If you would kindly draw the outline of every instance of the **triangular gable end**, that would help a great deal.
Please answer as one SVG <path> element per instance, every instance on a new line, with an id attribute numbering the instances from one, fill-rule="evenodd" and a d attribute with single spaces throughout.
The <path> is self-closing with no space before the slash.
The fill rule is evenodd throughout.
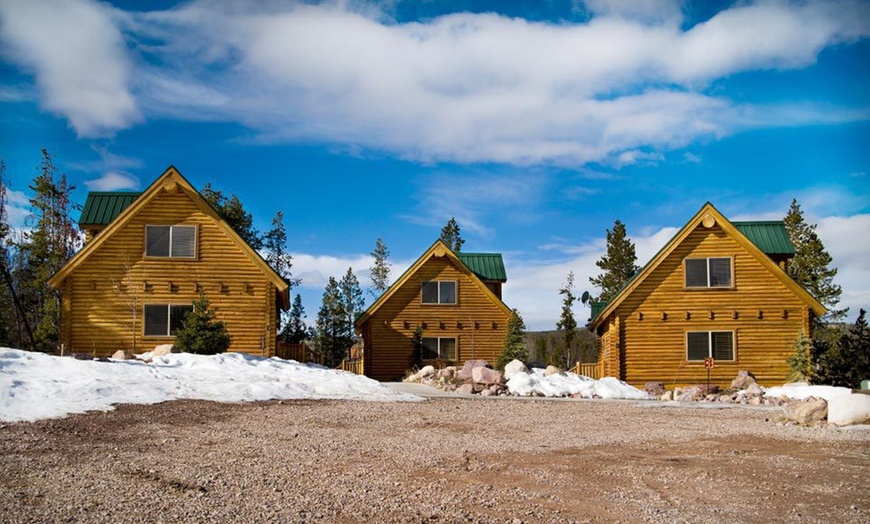
<path id="1" fill-rule="evenodd" d="M 466 275 L 483 294 L 507 315 L 511 315 L 511 310 L 488 288 L 478 276 L 474 274 L 448 246 L 439 239 L 422 255 L 356 320 L 354 324 L 356 328 L 360 327 L 406 282 L 432 257 L 447 257 L 459 271 Z"/>
<path id="2" fill-rule="evenodd" d="M 193 203 L 221 229 L 275 285 L 282 299 L 282 309 L 289 309 L 289 286 L 265 261 L 261 256 L 242 239 L 204 198 L 180 173 L 174 166 L 169 166 L 163 174 L 159 177 L 135 200 L 126 208 L 92 240 L 88 243 L 49 280 L 49 285 L 57 289 L 66 278 L 113 234 L 125 225 L 143 208 L 163 191 L 173 191 L 180 190 L 186 193 Z"/>
<path id="3" fill-rule="evenodd" d="M 744 235 L 708 201 L 696 214 L 610 302 L 604 308 L 592 321 L 590 328 L 595 329 L 619 306 L 621 302 L 641 284 L 674 250 L 678 246 L 700 225 L 710 227 L 717 224 L 730 236 L 766 268 L 806 304 L 810 307 L 817 316 L 822 316 L 827 312 L 826 308 L 820 303 Z"/>

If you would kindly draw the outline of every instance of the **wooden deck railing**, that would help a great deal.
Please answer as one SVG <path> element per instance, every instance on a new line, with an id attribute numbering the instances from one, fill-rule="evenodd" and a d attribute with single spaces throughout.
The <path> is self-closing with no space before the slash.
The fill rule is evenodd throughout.
<path id="1" fill-rule="evenodd" d="M 276 346 L 275 356 L 284 359 L 296 360 L 301 363 L 312 363 L 323 364 L 324 360 L 323 355 L 313 350 L 303 343 L 295 344 L 288 343 L 278 340 Z"/>
<path id="2" fill-rule="evenodd" d="M 604 377 L 604 362 L 588 363 L 577 362 L 575 366 L 569 370 L 570 372 L 597 380 Z"/>
<path id="3" fill-rule="evenodd" d="M 335 368 L 340 370 L 350 372 L 359 375 L 364 375 L 364 356 L 363 358 L 353 359 L 345 359 L 341 362 L 340 366 Z"/>

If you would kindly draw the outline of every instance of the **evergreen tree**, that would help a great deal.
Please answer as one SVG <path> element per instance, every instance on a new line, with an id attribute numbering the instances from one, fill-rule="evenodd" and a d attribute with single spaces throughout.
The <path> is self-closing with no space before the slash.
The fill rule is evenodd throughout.
<path id="1" fill-rule="evenodd" d="M 424 347 L 423 342 L 423 332 L 422 328 L 419 324 L 413 333 L 411 341 L 412 347 L 411 367 L 418 370 L 422 367 L 423 359 L 423 351 Z"/>
<path id="2" fill-rule="evenodd" d="M 292 263 L 293 257 L 286 250 L 287 237 L 285 227 L 283 223 L 283 213 L 278 211 L 272 221 L 272 227 L 264 237 L 264 247 L 266 254 L 266 261 L 275 272 L 288 283 L 291 287 L 300 284 L 300 280 L 292 278 Z"/>
<path id="3" fill-rule="evenodd" d="M 213 189 L 208 182 L 203 188 L 201 193 L 204 198 L 223 218 L 243 240 L 245 240 L 254 250 L 258 251 L 263 248 L 264 242 L 261 234 L 253 225 L 253 218 L 251 214 L 245 210 L 238 196 L 234 194 L 229 197 L 225 196 L 221 191 Z"/>
<path id="4" fill-rule="evenodd" d="M 497 363 L 498 369 L 504 369 L 505 365 L 516 359 L 526 363 L 528 360 L 528 353 L 524 345 L 525 326 L 524 322 L 517 309 L 513 309 L 507 325 L 507 330 L 501 354 Z"/>
<path id="5" fill-rule="evenodd" d="M 48 281 L 73 255 L 80 244 L 79 233 L 70 213 L 80 208 L 72 202 L 71 197 L 74 186 L 68 184 L 65 173 L 59 175 L 51 155 L 43 148 L 41 165 L 32 185 L 33 196 L 30 201 L 32 211 L 29 218 L 32 229 L 22 235 L 22 241 L 17 245 L 19 261 L 13 275 L 19 291 L 20 300 L 33 328 L 32 347 L 42 351 L 52 351 L 58 347 L 61 304 L 60 292 L 49 287 Z"/>
<path id="6" fill-rule="evenodd" d="M 813 347 L 812 340 L 807 337 L 802 331 L 794 344 L 794 352 L 787 360 L 790 370 L 790 372 L 786 378 L 791 381 L 802 381 L 811 382 L 814 378 L 814 372 Z"/>
<path id="7" fill-rule="evenodd" d="M 833 282 L 837 272 L 837 268 L 829 267 L 832 262 L 832 258 L 826 250 L 816 231 L 817 226 L 806 222 L 797 200 L 793 199 L 788 212 L 784 219 L 785 226 L 795 250 L 795 256 L 789 263 L 787 267 L 788 274 L 818 300 L 830 310 L 826 318 L 834 320 L 843 318 L 847 312 L 848 308 L 839 310 L 835 309 L 840 300 L 842 288 Z"/>
<path id="8" fill-rule="evenodd" d="M 11 243 L 11 227 L 9 223 L 7 204 L 7 185 L 5 177 L 6 163 L 0 160 L 0 347 L 23 347 L 16 337 L 16 328 L 17 321 L 16 314 L 20 314 L 17 304 L 17 300 L 10 270 L 10 261 L 8 253 L 7 242 Z"/>
<path id="9" fill-rule="evenodd" d="M 454 217 L 451 218 L 442 229 L 440 239 L 443 242 L 455 253 L 460 252 L 461 247 L 465 242 L 465 240 L 461 238 L 460 227 Z"/>
<path id="10" fill-rule="evenodd" d="M 820 357 L 820 374 L 823 374 L 824 382 L 837 386 L 858 389 L 862 380 L 870 378 L 870 331 L 865 317 L 866 311 L 861 309 L 855 323 L 837 337 L 831 347 Z"/>
<path id="11" fill-rule="evenodd" d="M 288 320 L 285 324 L 281 332 L 281 336 L 284 341 L 288 343 L 292 343 L 296 344 L 304 342 L 309 337 L 309 331 L 303 319 L 306 318 L 305 312 L 300 294 L 296 294 L 289 313 Z"/>
<path id="12" fill-rule="evenodd" d="M 318 349 L 324 356 L 324 364 L 329 367 L 337 367 L 346 356 L 348 349 L 353 345 L 352 332 L 352 324 L 348 324 L 348 317 L 343 296 L 338 282 L 334 277 L 330 277 L 324 292 L 321 306 L 316 320 L 317 340 Z"/>
<path id="13" fill-rule="evenodd" d="M 231 343 L 231 337 L 227 331 L 224 323 L 215 319 L 216 311 L 211 307 L 205 294 L 201 292 L 199 298 L 193 302 L 193 310 L 186 316 L 182 327 L 175 332 L 175 345 L 180 351 L 197 354 L 210 355 L 226 352 Z"/>
<path id="14" fill-rule="evenodd" d="M 391 265 L 387 260 L 390 253 L 380 237 L 376 241 L 375 249 L 370 253 L 374 260 L 374 265 L 370 269 L 372 284 L 372 289 L 369 290 L 372 296 L 376 298 L 389 288 Z"/>
<path id="15" fill-rule="evenodd" d="M 551 352 L 550 359 L 550 363 L 555 365 L 570 366 L 570 358 L 576 333 L 577 324 L 572 309 L 576 298 L 573 293 L 574 285 L 574 278 L 573 271 L 569 271 L 567 280 L 559 291 L 563 298 L 562 310 L 560 319 L 557 324 L 557 329 L 561 333 L 562 339 L 561 347 Z"/>
<path id="16" fill-rule="evenodd" d="M 625 225 L 617 219 L 612 230 L 608 229 L 606 233 L 606 253 L 595 264 L 604 271 L 596 277 L 589 279 L 591 284 L 599 288 L 601 292 L 597 300 L 604 302 L 610 301 L 625 285 L 640 268 L 635 263 L 637 258 L 634 243 L 627 237 Z"/>
<path id="17" fill-rule="evenodd" d="M 353 335 L 353 327 L 357 314 L 364 312 L 364 297 L 357 278 L 350 267 L 349 267 L 346 273 L 339 282 L 339 287 L 348 322 L 351 327 L 351 335 Z"/>

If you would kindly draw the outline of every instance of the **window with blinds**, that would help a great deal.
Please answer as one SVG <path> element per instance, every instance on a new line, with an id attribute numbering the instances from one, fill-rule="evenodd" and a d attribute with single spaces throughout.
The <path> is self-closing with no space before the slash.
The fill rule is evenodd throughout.
<path id="1" fill-rule="evenodd" d="M 733 283 L 732 272 L 732 258 L 728 257 L 717 257 L 715 258 L 690 258 L 684 260 L 685 284 L 685 288 L 731 288 Z"/>
<path id="2" fill-rule="evenodd" d="M 196 242 L 197 230 L 196 226 L 167 226 L 147 225 L 146 230 L 146 256 L 153 257 L 190 258 L 196 258 Z"/>
<path id="3" fill-rule="evenodd" d="M 688 361 L 702 361 L 708 357 L 723 361 L 731 361 L 735 360 L 734 341 L 734 331 L 702 331 L 700 332 L 687 332 L 686 336 L 687 358 Z"/>
<path id="4" fill-rule="evenodd" d="M 144 307 L 144 336 L 159 336 L 164 337 L 173 336 L 176 330 L 181 328 L 188 313 L 192 312 L 193 307 L 189 305 L 155 304 L 146 304 Z"/>

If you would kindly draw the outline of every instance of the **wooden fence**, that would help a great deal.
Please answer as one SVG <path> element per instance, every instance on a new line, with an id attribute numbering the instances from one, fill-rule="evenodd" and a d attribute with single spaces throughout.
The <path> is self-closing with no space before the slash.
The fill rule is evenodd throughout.
<path id="1" fill-rule="evenodd" d="M 323 355 L 315 351 L 303 343 L 296 344 L 286 343 L 279 339 L 276 344 L 275 356 L 284 359 L 295 360 L 301 363 L 315 363 L 323 365 L 324 361 Z"/>
<path id="2" fill-rule="evenodd" d="M 577 362 L 575 366 L 567 371 L 580 375 L 582 375 L 597 380 L 604 377 L 604 361 L 593 363 L 585 363 Z"/>
<path id="3" fill-rule="evenodd" d="M 363 358 L 353 359 L 343 359 L 339 367 L 335 368 L 345 371 L 353 373 L 359 375 L 364 375 L 364 356 Z"/>

